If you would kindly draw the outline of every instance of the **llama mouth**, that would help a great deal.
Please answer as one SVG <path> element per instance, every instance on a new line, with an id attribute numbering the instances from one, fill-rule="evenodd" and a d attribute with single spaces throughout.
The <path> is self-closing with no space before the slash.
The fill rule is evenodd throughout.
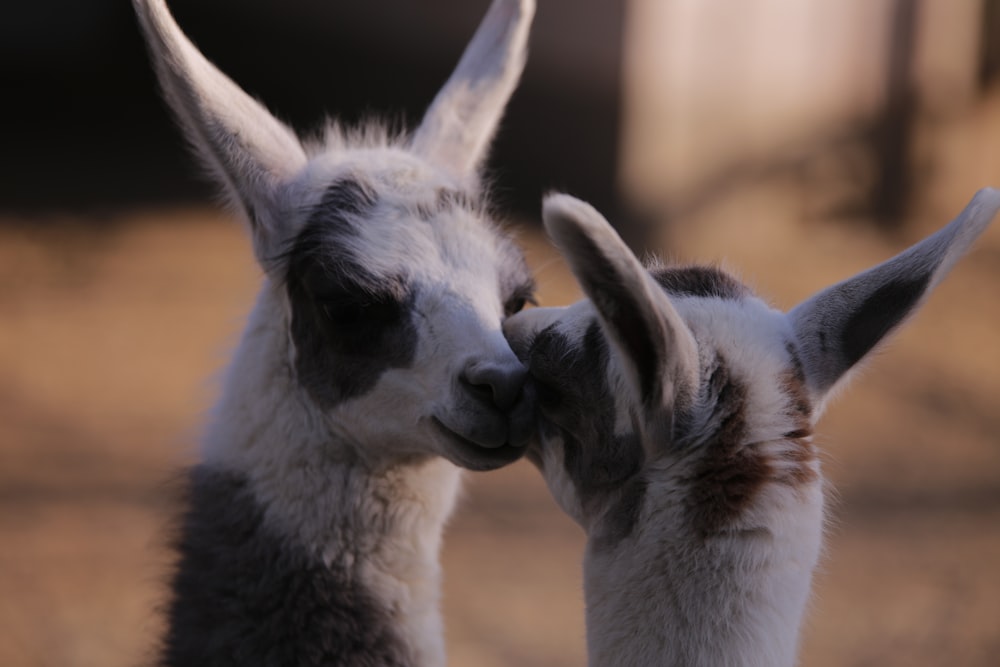
<path id="1" fill-rule="evenodd" d="M 446 441 L 445 450 L 442 454 L 458 466 L 472 470 L 483 471 L 495 469 L 516 461 L 526 452 L 526 447 L 503 442 L 498 445 L 491 445 L 481 444 L 458 432 L 450 427 L 437 416 L 432 416 L 431 421 L 440 434 L 444 436 Z"/>

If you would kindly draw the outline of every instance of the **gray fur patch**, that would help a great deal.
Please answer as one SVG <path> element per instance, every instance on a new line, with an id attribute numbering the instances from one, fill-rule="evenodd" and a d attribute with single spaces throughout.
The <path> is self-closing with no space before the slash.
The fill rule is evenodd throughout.
<path id="1" fill-rule="evenodd" d="M 300 382 L 321 406 L 331 407 L 345 400 L 362 395 L 374 386 L 383 372 L 391 368 L 405 368 L 413 362 L 418 340 L 412 309 L 414 289 L 405 275 L 375 275 L 360 260 L 344 250 L 343 238 L 352 234 L 354 219 L 362 216 L 376 204 L 374 193 L 362 183 L 348 179 L 333 183 L 287 253 L 286 285 L 292 309 L 291 333 L 296 349 L 295 367 Z"/>
<path id="2" fill-rule="evenodd" d="M 930 272 L 915 278 L 901 278 L 883 285 L 870 294 L 849 317 L 841 333 L 841 348 L 848 369 L 859 361 L 890 331 L 895 327 L 910 313 L 926 290 L 931 276 Z"/>
<path id="3" fill-rule="evenodd" d="M 658 268 L 651 271 L 653 278 L 670 294 L 681 296 L 709 297 L 730 300 L 738 300 L 750 295 L 750 290 L 729 274 L 717 268 L 701 266 Z"/>
<path id="4" fill-rule="evenodd" d="M 597 512 L 604 512 L 600 541 L 603 548 L 613 546 L 630 535 L 637 521 L 645 495 L 645 483 L 639 478 L 645 456 L 637 434 L 615 435 L 615 398 L 606 381 L 609 347 L 596 320 L 588 328 L 582 340 L 577 344 L 551 329 L 542 331 L 535 339 L 530 350 L 528 364 L 535 384 L 538 406 L 548 428 L 557 431 L 563 443 L 563 466 L 575 488 L 585 514 L 592 516 Z"/>
<path id="5" fill-rule="evenodd" d="M 393 628 L 391 613 L 341 564 L 324 565 L 305 550 L 272 533 L 265 524 L 263 511 L 244 478 L 229 472 L 198 465 L 189 472 L 186 507 L 174 545 L 179 558 L 172 579 L 173 596 L 167 610 L 168 628 L 159 662 L 164 667 L 208 665 L 215 667 L 329 666 L 412 667 L 413 660 Z"/>

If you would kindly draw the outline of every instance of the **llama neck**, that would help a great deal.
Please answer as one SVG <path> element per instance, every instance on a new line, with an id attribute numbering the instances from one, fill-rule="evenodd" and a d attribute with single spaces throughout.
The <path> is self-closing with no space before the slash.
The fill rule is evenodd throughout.
<path id="1" fill-rule="evenodd" d="M 799 629 L 810 589 L 811 575 L 821 550 L 822 494 L 818 483 L 809 489 L 775 493 L 766 512 L 755 512 L 746 528 L 712 537 L 694 536 L 672 512 L 644 517 L 636 534 L 610 550 L 593 538 L 588 543 L 584 566 L 589 664 L 593 667 L 616 665 L 644 666 L 789 667 L 796 663 Z"/>
<path id="2" fill-rule="evenodd" d="M 227 608 L 224 598 L 234 591 L 214 582 L 230 582 L 235 572 L 247 575 L 246 591 L 236 591 L 243 607 L 271 610 L 246 628 L 232 627 L 246 621 L 246 613 L 199 620 L 198 625 L 219 643 L 240 636 L 304 650 L 311 646 L 332 663 L 386 665 L 404 664 L 419 666 L 444 664 L 443 630 L 439 612 L 440 580 L 439 551 L 443 527 L 454 506 L 459 482 L 459 470 L 440 458 L 422 458 L 374 468 L 334 434 L 335 429 L 302 393 L 292 374 L 285 326 L 265 288 L 229 371 L 203 447 L 204 462 L 193 474 L 190 506 L 178 547 L 181 558 L 175 585 L 174 609 Z M 171 613 L 171 636 L 177 635 L 179 614 Z M 197 586 L 180 586 L 185 578 L 196 580 Z M 314 637 L 294 628 L 304 623 Z M 286 606 L 267 599 L 287 601 Z"/>

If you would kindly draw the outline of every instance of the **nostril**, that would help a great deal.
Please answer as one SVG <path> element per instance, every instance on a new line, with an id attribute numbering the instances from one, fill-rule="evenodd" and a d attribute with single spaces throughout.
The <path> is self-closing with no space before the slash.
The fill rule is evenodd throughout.
<path id="1" fill-rule="evenodd" d="M 505 411 L 513 407 L 519 397 L 527 376 L 527 370 L 519 364 L 494 364 L 486 362 L 471 362 L 463 371 L 462 378 L 468 390 L 481 399 Z"/>

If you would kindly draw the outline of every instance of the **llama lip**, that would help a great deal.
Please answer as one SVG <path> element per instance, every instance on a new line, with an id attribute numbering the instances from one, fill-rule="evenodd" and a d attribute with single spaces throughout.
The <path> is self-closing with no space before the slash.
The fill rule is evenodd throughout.
<path id="1" fill-rule="evenodd" d="M 431 421 L 439 432 L 447 439 L 447 451 L 442 454 L 457 465 L 472 470 L 484 471 L 502 467 L 520 458 L 526 451 L 526 447 L 505 443 L 489 447 L 481 445 L 454 430 L 447 425 L 437 416 L 432 416 Z"/>
<path id="2" fill-rule="evenodd" d="M 431 418 L 440 428 L 451 436 L 471 446 L 490 450 L 499 448 L 506 444 L 507 436 L 506 428 L 501 432 L 499 428 L 495 428 L 498 424 L 487 425 L 481 424 L 474 424 L 467 428 L 457 428 L 440 416 L 435 415 Z"/>

